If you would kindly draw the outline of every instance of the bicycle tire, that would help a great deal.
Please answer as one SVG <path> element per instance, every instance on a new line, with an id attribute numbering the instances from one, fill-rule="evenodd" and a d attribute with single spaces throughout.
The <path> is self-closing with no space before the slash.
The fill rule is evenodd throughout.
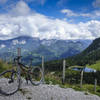
<path id="1" fill-rule="evenodd" d="M 34 85 L 36 86 L 42 83 L 43 81 L 43 72 L 41 68 L 39 67 L 33 67 L 29 74 L 30 76 L 30 82 Z M 37 77 L 37 75 L 38 75 L 38 76 Z"/>
<path id="2" fill-rule="evenodd" d="M 17 71 L 12 70 L 8 70 L 3 72 L 0 74 L 0 94 L 7 96 L 12 95 L 18 91 L 20 87 L 20 82 L 19 73 L 15 72 Z"/>

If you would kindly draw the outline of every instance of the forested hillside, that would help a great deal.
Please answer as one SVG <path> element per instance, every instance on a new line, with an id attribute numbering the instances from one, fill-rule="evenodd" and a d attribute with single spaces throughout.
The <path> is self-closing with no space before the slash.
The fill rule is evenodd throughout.
<path id="1" fill-rule="evenodd" d="M 91 43 L 89 47 L 84 50 L 84 51 L 79 54 L 76 55 L 72 57 L 66 58 L 66 65 L 67 67 L 75 65 L 79 65 L 84 66 L 87 64 L 92 65 L 90 64 L 95 64 L 96 62 L 96 61 L 100 60 L 100 38 L 95 39 L 92 43 Z M 58 70 L 56 69 L 60 70 L 62 67 L 62 63 L 63 59 L 61 60 L 57 60 L 49 62 L 44 63 L 46 64 L 46 68 L 49 69 Z"/>

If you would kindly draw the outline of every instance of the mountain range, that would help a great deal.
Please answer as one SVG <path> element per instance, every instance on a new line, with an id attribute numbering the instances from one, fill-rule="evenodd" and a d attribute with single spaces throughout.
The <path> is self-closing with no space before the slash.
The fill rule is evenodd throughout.
<path id="1" fill-rule="evenodd" d="M 9 60 L 17 55 L 17 48 L 21 48 L 21 54 L 23 59 L 22 60 L 24 63 L 29 62 L 30 58 L 33 58 L 33 64 L 37 64 L 37 63 L 41 62 L 41 56 L 44 56 L 45 57 L 45 61 L 55 60 L 63 58 L 66 58 L 77 54 L 81 52 L 85 49 L 91 44 L 92 40 L 87 39 L 81 40 L 80 39 L 74 40 L 61 40 L 53 39 L 47 40 L 45 39 L 41 40 L 38 38 L 31 37 L 27 36 L 21 36 L 19 37 L 7 40 L 0 40 L 0 58 L 5 60 L 9 61 Z"/>
<path id="2" fill-rule="evenodd" d="M 86 66 L 88 64 L 89 65 L 96 64 L 97 61 L 100 61 L 100 38 L 98 38 L 92 41 L 92 42 L 86 49 L 79 53 L 73 56 L 65 58 L 66 62 L 66 67 L 74 66 L 77 65 L 82 66 Z M 46 68 L 49 70 L 61 70 L 63 61 L 63 59 L 59 59 L 61 60 L 56 60 L 50 61 L 45 63 Z M 100 67 L 100 66 L 96 66 L 99 67 Z"/>
<path id="3" fill-rule="evenodd" d="M 90 64 L 90 65 L 95 63 L 96 61 L 100 60 L 100 38 L 98 38 L 94 40 L 93 41 L 89 46 L 90 47 L 87 47 L 84 51 L 77 55 L 72 58 L 77 60 L 77 64 L 83 65 Z"/>

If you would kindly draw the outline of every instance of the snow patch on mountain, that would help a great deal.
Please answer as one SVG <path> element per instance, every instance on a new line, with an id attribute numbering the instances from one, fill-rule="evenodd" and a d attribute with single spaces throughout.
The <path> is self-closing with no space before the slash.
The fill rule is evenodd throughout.
<path id="1" fill-rule="evenodd" d="M 20 41 L 16 40 L 13 40 L 12 43 L 13 45 L 22 44 L 22 45 L 26 44 L 26 41 L 24 40 Z"/>
<path id="2" fill-rule="evenodd" d="M 49 46 L 53 44 L 58 40 L 54 39 L 51 39 L 49 40 L 43 39 L 41 43 L 43 45 Z"/>
<path id="3" fill-rule="evenodd" d="M 0 47 L 0 49 L 5 48 L 7 46 L 3 44 L 1 44 Z"/>
<path id="4" fill-rule="evenodd" d="M 23 40 L 18 43 L 20 44 L 26 44 L 26 42 L 27 41 Z"/>
<path id="5" fill-rule="evenodd" d="M 44 45 L 50 46 L 52 43 L 52 41 L 42 41 L 41 44 Z"/>

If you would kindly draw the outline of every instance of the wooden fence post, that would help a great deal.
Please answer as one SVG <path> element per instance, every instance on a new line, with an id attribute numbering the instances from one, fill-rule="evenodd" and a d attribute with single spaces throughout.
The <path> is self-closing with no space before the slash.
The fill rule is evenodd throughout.
<path id="1" fill-rule="evenodd" d="M 66 83 L 65 82 L 65 70 L 66 62 L 67 61 L 63 60 L 63 71 L 62 80 L 62 84 Z"/>
<path id="2" fill-rule="evenodd" d="M 21 56 L 21 48 L 17 48 L 17 55 L 20 56 Z"/>
<path id="3" fill-rule="evenodd" d="M 83 69 L 81 72 L 81 77 L 80 84 L 80 88 L 82 88 L 83 80 Z"/>
<path id="4" fill-rule="evenodd" d="M 42 56 L 42 65 L 43 77 L 43 85 L 45 83 L 45 79 L 44 70 L 44 56 Z"/>
<path id="5" fill-rule="evenodd" d="M 94 92 L 96 92 L 97 80 L 95 77 L 94 88 Z"/>
<path id="6" fill-rule="evenodd" d="M 21 55 L 21 48 L 17 48 L 17 56 L 20 57 Z M 20 75 L 21 75 L 21 70 L 19 65 L 17 63 L 17 67 L 18 75 Z M 19 76 L 20 80 L 20 82 L 22 82 L 21 77 Z M 22 87 L 22 84 L 19 86 Z M 18 60 L 21 61 L 21 59 Z"/>

